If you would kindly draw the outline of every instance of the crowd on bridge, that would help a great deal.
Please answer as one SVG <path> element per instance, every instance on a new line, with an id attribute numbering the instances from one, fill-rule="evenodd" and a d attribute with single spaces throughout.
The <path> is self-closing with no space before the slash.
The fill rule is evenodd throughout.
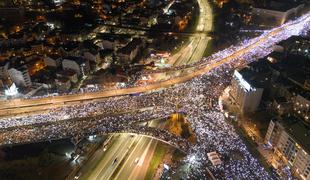
<path id="1" fill-rule="evenodd" d="M 235 68 L 248 63 L 270 52 L 271 46 L 280 41 L 298 33 L 302 33 L 307 22 L 297 20 L 300 24 L 288 28 L 277 34 L 267 38 L 266 42 L 254 47 L 242 55 L 234 57 L 228 62 L 223 64 L 203 75 L 195 78 L 190 81 L 160 91 L 134 96 L 127 96 L 107 98 L 101 101 L 84 103 L 76 105 L 67 106 L 48 111 L 44 113 L 18 117 L 4 118 L 0 120 L 0 142 L 3 144 L 12 144 L 22 142 L 31 142 L 35 140 L 48 140 L 60 138 L 83 136 L 88 134 L 126 131 L 145 132 L 166 140 L 173 137 L 162 131 L 146 128 L 133 123 L 154 119 L 166 117 L 176 111 L 186 114 L 186 118 L 190 123 L 197 137 L 197 144 L 190 146 L 188 156 L 197 158 L 187 158 L 183 163 L 193 163 L 192 169 L 188 173 L 188 178 L 193 179 L 204 177 L 208 174 L 206 168 L 209 168 L 215 177 L 226 179 L 272 179 L 266 171 L 259 163 L 257 159 L 251 154 L 243 141 L 237 133 L 232 124 L 226 120 L 219 107 L 218 98 L 224 90 L 230 83 L 233 72 Z M 222 162 L 220 165 L 213 166 L 207 157 L 207 153 L 217 151 Z M 230 47 L 231 51 L 222 51 L 222 55 L 226 57 L 239 47 L 234 48 Z M 174 138 L 174 143 L 184 144 L 181 138 Z M 255 42 L 260 38 L 249 40 Z"/>
<path id="2" fill-rule="evenodd" d="M 47 122 L 33 125 L 21 126 L 14 128 L 2 129 L 0 132 L 0 145 L 10 145 L 27 143 L 45 141 L 50 141 L 56 139 L 70 138 L 77 139 L 85 137 L 89 135 L 123 132 L 140 134 L 157 137 L 157 138 L 167 142 L 179 148 L 185 152 L 188 148 L 188 143 L 183 138 L 173 135 L 165 130 L 153 128 L 136 124 L 151 119 L 160 119 L 168 117 L 172 112 L 165 108 L 150 108 L 146 110 L 116 115 L 103 115 L 85 118 L 65 120 L 49 123 Z"/>

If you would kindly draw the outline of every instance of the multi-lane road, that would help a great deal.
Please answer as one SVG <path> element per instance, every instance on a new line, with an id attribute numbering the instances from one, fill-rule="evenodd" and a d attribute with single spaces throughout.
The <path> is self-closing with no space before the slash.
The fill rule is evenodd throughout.
<path id="1" fill-rule="evenodd" d="M 18 100 L 4 101 L 0 102 L 0 113 L 2 115 L 14 112 L 30 112 L 36 110 L 48 109 L 73 103 L 74 104 L 83 101 L 98 100 L 106 97 L 144 92 L 150 91 L 171 86 L 175 84 L 182 83 L 204 74 L 229 62 L 249 53 L 254 49 L 260 48 L 262 45 L 283 32 L 305 22 L 301 21 L 310 22 L 310 15 L 308 14 L 305 18 L 272 30 L 262 36 L 234 51 L 234 52 L 214 61 L 206 66 L 197 66 L 195 70 L 167 80 L 150 84 L 143 86 L 97 92 L 62 96 L 51 97 L 38 99 Z M 150 161 L 148 154 L 154 151 L 154 141 L 143 138 L 138 136 L 134 137 L 129 137 L 125 135 L 121 135 L 120 139 L 115 142 L 104 158 L 90 176 L 89 179 L 108 179 L 112 177 L 117 177 L 121 178 L 126 177 L 125 179 L 142 177 L 145 171 L 143 163 Z M 180 64 L 191 63 L 191 56 L 186 60 L 179 62 Z M 197 47 L 186 51 L 188 51 L 196 53 L 194 49 L 201 49 Z M 119 171 L 115 168 L 120 167 Z M 189 43 L 193 45 L 195 43 Z M 142 169 L 138 167 L 143 167 Z"/>
<path id="2" fill-rule="evenodd" d="M 132 137 L 127 134 L 122 134 L 116 138 L 111 148 L 107 152 L 104 157 L 99 163 L 98 165 L 87 179 L 95 180 L 106 179 L 110 179 L 115 172 L 114 179 L 144 179 L 154 152 L 157 146 L 158 141 L 144 136 L 139 136 Z M 9 102 L 1 102 L 7 105 L 7 106 L 0 108 L 0 115 L 6 115 L 32 112 L 45 110 L 80 102 L 80 100 L 77 100 L 75 95 L 67 95 L 69 96 L 57 97 L 52 97 L 40 99 L 24 100 L 13 100 Z M 194 33 L 190 39 L 190 43 L 169 59 L 169 61 L 173 66 L 177 66 L 192 63 L 202 58 L 209 39 L 206 34 L 201 33 L 200 35 Z M 198 0 L 200 8 L 200 13 L 197 31 L 204 32 L 209 32 L 212 28 L 212 14 L 211 9 L 207 1 Z M 120 166 L 120 170 L 116 171 L 117 166 Z M 114 96 L 112 94 L 105 97 Z M 86 93 L 82 96 L 86 97 Z M 124 160 L 123 164 L 119 164 Z"/>
<path id="3" fill-rule="evenodd" d="M 36 110 L 50 109 L 52 106 L 52 108 L 65 105 L 67 103 L 79 103 L 82 101 L 96 100 L 108 97 L 140 93 L 145 92 L 149 92 L 153 90 L 164 88 L 177 84 L 185 82 L 210 71 L 226 63 L 243 55 L 251 50 L 256 47 L 260 45 L 271 37 L 277 34 L 282 31 L 280 29 L 276 29 L 254 43 L 249 45 L 218 61 L 213 62 L 202 68 L 196 70 L 192 72 L 163 81 L 153 83 L 142 86 L 132 87 L 128 88 L 88 93 L 68 95 L 59 96 L 51 97 L 36 99 L 27 99 L 23 100 L 19 99 L 16 99 L 8 101 L 0 101 L 0 115 L 5 115 L 12 114 L 18 112 L 30 112 Z"/>
<path id="4" fill-rule="evenodd" d="M 198 34 L 192 34 L 192 35 L 189 39 L 189 43 L 185 46 L 180 49 L 177 53 L 170 57 L 169 56 L 168 63 L 172 66 L 177 66 L 194 63 L 195 62 L 200 60 L 203 56 L 206 48 L 210 39 L 211 39 L 207 34 L 207 33 L 212 31 L 213 25 L 213 18 L 212 9 L 209 4 L 208 1 L 204 0 L 198 0 L 199 10 L 199 14 L 198 21 L 196 29 L 196 32 L 201 32 Z"/>
<path id="5" fill-rule="evenodd" d="M 146 86 L 136 87 L 124 89 L 119 89 L 103 91 L 99 92 L 78 94 L 70 95 L 65 95 L 52 97 L 48 97 L 36 99 L 16 99 L 0 101 L 0 116 L 8 116 L 18 114 L 45 110 L 54 108 L 70 104 L 79 103 L 82 101 L 86 101 L 90 100 L 122 95 L 138 93 L 158 89 L 164 87 L 170 86 L 175 81 L 166 81 L 166 83 L 155 83 L 150 86 Z M 198 0 L 200 14 L 199 14 L 197 27 L 196 32 L 205 32 L 205 33 L 193 34 L 190 38 L 190 42 L 187 46 L 183 47 L 175 54 L 169 58 L 169 63 L 174 66 L 189 64 L 199 60 L 203 57 L 205 50 L 210 39 L 207 35 L 207 32 L 212 31 L 213 23 L 212 10 L 207 0 Z M 157 80 L 161 80 L 159 76 L 157 76 Z"/>
<path id="6" fill-rule="evenodd" d="M 134 179 L 136 180 L 141 179 L 141 180 L 145 177 L 154 152 L 157 146 L 158 141 L 154 139 L 148 137 L 137 135 L 129 134 L 124 134 L 113 135 L 113 144 L 110 145 L 106 151 L 102 151 L 98 154 L 96 154 L 97 158 L 102 158 L 99 156 L 103 156 L 103 157 L 98 164 L 94 169 L 90 169 L 91 165 L 86 165 L 84 169 L 79 173 L 82 179 L 98 180 L 119 179 Z M 153 120 L 148 126 L 156 126 L 159 124 Z M 87 173 L 89 171 L 92 173 Z"/>
<path id="7" fill-rule="evenodd" d="M 151 138 L 141 136 L 137 135 L 124 134 L 120 134 L 115 136 L 115 142 L 111 146 L 106 152 L 106 154 L 103 153 L 98 155 L 104 155 L 104 156 L 93 170 L 91 169 L 84 169 L 82 172 L 86 174 L 81 174 L 81 179 L 97 180 L 120 179 L 134 179 L 136 180 L 141 179 L 141 180 L 145 177 L 154 152 L 157 146 L 158 141 Z M 91 173 L 86 173 L 84 172 L 91 171 Z"/>
<path id="8" fill-rule="evenodd" d="M 110 179 L 113 174 L 122 161 L 125 157 L 127 153 L 131 150 L 132 146 L 138 141 L 138 137 L 136 136 L 132 137 L 131 135 L 127 134 L 121 134 L 116 138 L 114 143 L 113 143 L 111 148 L 109 148 L 104 158 L 100 161 L 98 165 L 93 171 L 88 178 L 88 179 L 95 180 L 106 180 Z"/>
<path id="9" fill-rule="evenodd" d="M 154 152 L 157 146 L 158 141 L 153 139 L 148 138 L 144 138 L 142 137 L 133 151 L 130 153 L 125 162 L 122 166 L 119 172 L 116 174 L 115 179 L 122 179 L 137 180 L 141 180 L 145 179 L 146 174 L 150 163 L 152 159 Z"/>
<path id="10" fill-rule="evenodd" d="M 286 24 L 283 26 L 273 29 L 266 33 L 255 41 L 245 45 L 219 60 L 215 61 L 211 60 L 209 64 L 202 67 L 198 67 L 189 73 L 183 73 L 182 75 L 165 80 L 153 83 L 140 86 L 120 89 L 116 89 L 96 92 L 84 93 L 41 98 L 37 99 L 16 99 L 10 100 L 0 101 L 0 116 L 26 112 L 31 112 L 41 110 L 49 109 L 65 105 L 68 103 L 80 103 L 81 101 L 85 101 L 96 100 L 108 97 L 115 96 L 140 93 L 168 87 L 172 85 L 179 84 L 201 75 L 207 73 L 216 68 L 232 60 L 236 59 L 241 56 L 251 52 L 253 49 L 258 48 L 269 40 L 286 30 L 291 29 L 307 22 L 310 20 L 309 13 L 302 17 Z M 202 47 L 197 47 L 195 51 L 193 51 L 194 56 L 196 56 L 197 50 L 202 51 L 206 50 Z M 199 0 L 200 8 L 205 7 L 200 4 L 207 1 Z M 207 8 L 204 8 L 203 13 L 207 11 Z M 205 20 L 201 16 L 202 22 Z M 201 26 L 204 28 L 207 26 Z M 197 58 L 197 60 L 201 58 Z"/>

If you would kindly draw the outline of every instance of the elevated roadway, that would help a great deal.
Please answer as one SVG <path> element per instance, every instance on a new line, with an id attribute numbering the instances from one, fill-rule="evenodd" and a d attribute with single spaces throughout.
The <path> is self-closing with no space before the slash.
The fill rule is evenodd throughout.
<path id="1" fill-rule="evenodd" d="M 163 83 L 157 83 L 150 86 L 129 88 L 128 89 L 103 91 L 94 93 L 87 93 L 71 95 L 67 95 L 34 99 L 16 99 L 10 100 L 0 101 L 0 116 L 9 116 L 22 113 L 26 113 L 45 110 L 54 108 L 70 104 L 78 103 L 82 101 L 86 101 L 95 99 L 99 99 L 108 97 L 115 96 L 145 92 L 163 87 L 167 87 L 171 85 L 174 81 Z M 190 43 L 186 46 L 182 48 L 175 54 L 169 58 L 169 62 L 172 66 L 176 66 L 188 64 L 198 61 L 203 57 L 205 50 L 210 39 L 207 33 L 211 31 L 213 27 L 213 23 L 212 10 L 207 0 L 198 0 L 199 10 L 199 14 L 197 26 L 195 32 L 191 34 Z"/>
<path id="2" fill-rule="evenodd" d="M 21 127 L 11 128 L 8 130 L 0 130 L 0 146 L 10 146 L 38 142 L 50 141 L 59 139 L 70 138 L 75 142 L 79 142 L 80 139 L 91 135 L 100 135 L 114 133 L 129 133 L 138 134 L 143 136 L 152 138 L 157 140 L 171 145 L 185 152 L 189 149 L 189 145 L 187 141 L 180 137 L 174 135 L 165 130 L 152 127 L 140 126 L 136 124 L 126 125 L 121 125 L 126 123 L 122 122 L 116 123 L 112 123 L 112 124 L 108 121 L 101 121 L 97 119 L 87 119 L 89 120 L 69 121 L 64 121 L 52 123 L 45 123 L 40 125 L 32 126 L 32 125 Z M 146 121 L 147 119 L 138 121 L 136 122 Z"/>
<path id="3" fill-rule="evenodd" d="M 290 22 L 280 27 L 273 29 L 266 33 L 254 42 L 250 43 L 221 59 L 216 61 L 212 61 L 208 65 L 204 66 L 199 66 L 189 73 L 185 73 L 176 77 L 170 79 L 141 86 L 135 87 L 131 87 L 122 89 L 118 89 L 96 92 L 68 95 L 59 96 L 42 98 L 38 99 L 17 99 L 6 101 L 0 101 L 0 116 L 5 115 L 12 114 L 18 112 L 29 112 L 40 109 L 48 109 L 52 107 L 61 106 L 65 105 L 67 103 L 80 103 L 81 101 L 85 101 L 96 100 L 104 98 L 113 96 L 117 96 L 147 92 L 163 88 L 166 88 L 173 85 L 182 83 L 207 73 L 214 69 L 219 67 L 224 64 L 243 56 L 258 48 L 269 40 L 275 37 L 285 31 L 293 29 L 301 24 L 304 24 L 310 21 L 309 13 L 298 19 L 293 22 Z"/>

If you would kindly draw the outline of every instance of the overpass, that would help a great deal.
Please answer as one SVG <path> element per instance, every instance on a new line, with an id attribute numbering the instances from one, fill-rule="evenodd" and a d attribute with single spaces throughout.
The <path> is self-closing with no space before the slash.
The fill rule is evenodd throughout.
<path id="1" fill-rule="evenodd" d="M 94 119 L 92 120 L 66 121 L 57 122 L 55 123 L 47 123 L 36 126 L 29 126 L 17 127 L 13 129 L 5 130 L 0 130 L 0 146 L 12 146 L 31 143 L 40 142 L 51 141 L 53 140 L 70 138 L 74 142 L 79 142 L 82 138 L 87 137 L 91 135 L 101 135 L 115 133 L 132 133 L 141 135 L 155 139 L 175 147 L 180 150 L 186 153 L 189 149 L 189 144 L 186 139 L 180 137 L 172 134 L 166 130 L 134 124 L 128 125 L 123 125 L 122 126 L 123 122 L 112 124 L 108 122 L 102 122 L 99 120 Z"/>
<path id="2" fill-rule="evenodd" d="M 79 94 L 75 94 L 51 97 L 47 97 L 38 99 L 16 99 L 8 101 L 0 101 L 0 115 L 6 115 L 14 113 L 30 112 L 40 110 L 49 109 L 65 105 L 67 103 L 79 103 L 82 101 L 91 101 L 113 96 L 119 96 L 123 95 L 141 93 L 163 88 L 166 88 L 170 86 L 188 81 L 198 76 L 208 73 L 210 71 L 245 55 L 250 54 L 257 49 L 261 49 L 261 46 L 274 41 L 279 42 L 273 39 L 282 39 L 277 36 L 283 36 L 283 34 L 288 33 L 287 37 L 294 35 L 304 28 L 310 20 L 310 13 L 308 13 L 294 21 L 289 22 L 279 27 L 273 29 L 265 33 L 261 36 L 257 38 L 250 40 L 248 44 L 245 44 L 235 50 L 233 53 L 226 55 L 227 53 L 224 49 L 222 52 L 224 57 L 220 58 L 211 59 L 209 64 L 199 65 L 195 66 L 193 71 L 184 74 L 170 79 L 136 87 L 132 87 L 121 89 L 115 89 L 97 92 Z"/>
<path id="3" fill-rule="evenodd" d="M 174 80 L 168 84 L 168 82 L 164 83 L 154 84 L 149 87 L 134 87 L 126 89 L 118 90 L 117 89 L 93 93 L 73 94 L 54 97 L 46 97 L 38 99 L 19 99 L 0 101 L 0 116 L 8 116 L 17 114 L 21 113 L 25 113 L 44 110 L 62 106 L 75 103 L 76 104 L 82 101 L 89 101 L 101 99 L 107 97 L 124 95 L 129 94 L 133 94 L 158 89 L 163 87 L 167 87 L 174 84 Z M 206 48 L 209 40 L 207 33 L 201 33 L 204 32 L 208 32 L 212 31 L 213 21 L 212 10 L 207 0 L 197 0 L 199 7 L 199 17 L 197 27 L 195 31 L 199 34 L 194 33 L 191 41 L 194 45 L 193 47 L 189 46 L 184 47 L 177 53 L 171 58 L 171 63 L 186 64 L 190 64 L 199 60 L 203 57 Z M 93 31 L 98 32 L 99 27 L 98 29 Z"/>
<path id="4" fill-rule="evenodd" d="M 82 101 L 96 100 L 108 97 L 126 95 L 131 94 L 142 93 L 158 89 L 165 88 L 170 86 L 188 81 L 196 77 L 200 76 L 209 72 L 223 65 L 239 58 L 246 55 L 251 54 L 255 50 L 260 50 L 265 45 L 272 42 L 274 43 L 278 42 L 277 39 L 281 39 L 284 33 L 286 38 L 299 32 L 299 31 L 304 29 L 307 24 L 310 20 L 310 13 L 308 13 L 294 21 L 289 22 L 285 24 L 280 27 L 275 28 L 257 38 L 251 39 L 248 43 L 241 46 L 237 48 L 231 47 L 232 50 L 237 49 L 231 53 L 227 53 L 226 50 L 218 53 L 224 57 L 212 59 L 206 64 L 194 66 L 193 70 L 189 72 L 175 77 L 170 79 L 135 87 L 130 87 L 122 89 L 115 89 L 97 92 L 78 94 L 65 95 L 52 97 L 48 97 L 37 99 L 16 99 L 8 101 L 0 101 L 0 115 L 5 115 L 14 113 L 19 112 L 32 112 L 32 111 L 48 109 L 65 105 L 67 103 L 79 103 Z"/>

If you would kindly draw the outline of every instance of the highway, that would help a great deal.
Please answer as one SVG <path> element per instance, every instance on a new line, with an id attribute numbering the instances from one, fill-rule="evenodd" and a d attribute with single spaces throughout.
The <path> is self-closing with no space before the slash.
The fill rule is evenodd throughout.
<path id="1" fill-rule="evenodd" d="M 157 145 L 158 141 L 154 139 L 148 137 L 137 135 L 124 134 L 120 134 L 115 136 L 113 144 L 108 149 L 105 154 L 101 152 L 100 157 L 104 154 L 104 158 L 100 160 L 99 164 L 98 164 L 94 170 L 87 169 L 89 170 L 84 169 L 83 172 L 92 171 L 90 175 L 87 177 L 82 174 L 82 179 L 98 180 L 117 179 L 144 179 L 150 162 Z M 156 124 L 153 120 L 148 126 L 157 126 L 157 122 Z M 113 163 L 114 160 L 117 159 L 117 161 Z"/>
<path id="2" fill-rule="evenodd" d="M 96 168 L 91 174 L 88 178 L 88 179 L 99 180 L 105 180 L 110 179 L 113 173 L 132 146 L 135 142 L 139 140 L 138 136 L 131 137 L 130 134 L 120 134 L 120 136 L 116 138 L 116 140 L 113 144 L 111 148 L 109 148 L 109 149 L 105 155 L 105 156 L 100 162 Z"/>
<path id="3" fill-rule="evenodd" d="M 205 74 L 218 67 L 230 61 L 237 59 L 237 58 L 252 52 L 253 49 L 258 48 L 269 40 L 282 32 L 301 24 L 304 24 L 310 20 L 308 13 L 298 21 L 294 22 L 282 27 L 276 28 L 265 34 L 253 43 L 246 45 L 240 49 L 236 50 L 235 52 L 224 57 L 220 60 L 215 61 L 211 61 L 207 66 L 200 67 L 189 73 L 184 73 L 184 74 L 167 80 L 136 87 L 132 87 L 121 89 L 110 90 L 97 92 L 93 92 L 80 94 L 67 95 L 51 97 L 36 99 L 24 99 L 26 100 L 16 99 L 8 101 L 0 101 L 0 115 L 6 115 L 11 114 L 17 112 L 29 112 L 33 111 L 33 108 L 42 110 L 57 106 L 62 106 L 67 103 L 79 103 L 82 101 L 86 101 L 105 98 L 108 97 L 117 96 L 147 92 L 152 91 L 158 89 L 166 88 L 170 86 L 188 81 L 198 76 Z"/>
<path id="4" fill-rule="evenodd" d="M 282 26 L 265 33 L 259 37 L 249 41 L 249 44 L 243 44 L 239 48 L 233 49 L 232 53 L 227 53 L 223 52 L 224 55 L 219 59 L 216 59 L 206 66 L 199 66 L 193 71 L 177 77 L 172 78 L 168 80 L 142 86 L 124 89 L 118 89 L 109 91 L 79 94 L 75 95 L 59 96 L 51 98 L 54 101 L 46 101 L 42 99 L 36 99 L 20 101 L 12 100 L 16 104 L 8 102 L 0 105 L 4 111 L 8 107 L 21 109 L 26 108 L 32 108 L 30 107 L 25 107 L 28 102 L 31 107 L 31 101 L 37 101 L 37 106 L 63 105 L 67 102 L 72 103 L 77 103 L 84 100 L 102 99 L 100 98 L 116 95 L 122 95 L 132 93 L 152 91 L 161 88 L 166 87 L 191 80 L 196 77 L 198 77 L 217 68 L 224 71 L 226 73 L 219 74 L 227 78 L 231 76 L 228 69 L 233 69 L 238 62 L 243 61 L 240 57 L 244 57 L 250 54 L 257 53 L 257 49 L 264 52 L 274 44 L 293 35 L 298 34 L 302 30 L 306 28 L 305 24 L 310 21 L 310 13 L 296 20 L 288 23 Z M 125 148 L 127 146 L 131 147 L 130 141 L 123 140 L 126 146 L 119 144 L 118 148 L 108 157 L 111 157 L 100 165 L 101 169 L 105 169 L 108 171 L 97 170 L 94 176 L 94 178 L 100 177 L 109 178 L 113 175 L 114 167 L 109 165 L 110 164 L 116 165 L 122 161 L 120 160 L 113 163 L 113 161 L 117 158 L 123 159 L 124 154 L 131 153 Z M 214 134 L 221 133 L 221 138 L 228 140 L 230 143 L 226 147 L 230 152 L 230 147 L 237 145 L 234 149 L 243 145 L 241 141 L 237 141 L 236 138 L 232 138 L 226 134 L 229 127 L 227 124 L 225 129 L 220 129 L 223 125 L 222 116 L 215 112 L 209 114 L 215 120 L 211 122 L 214 124 L 218 119 L 218 129 L 215 129 Z M 186 93 L 195 97 L 191 96 L 186 101 L 193 102 L 197 101 L 197 106 L 193 106 L 192 102 L 186 107 L 190 109 L 192 105 L 194 110 L 199 109 L 195 115 L 198 116 L 208 108 L 207 106 L 200 106 L 200 98 L 197 98 L 200 92 L 196 92 L 197 89 L 202 89 L 205 85 L 206 81 L 201 81 L 204 83 L 190 87 L 189 91 L 182 91 L 182 93 Z M 46 126 L 44 130 L 46 130 L 45 134 L 49 135 L 54 133 L 54 131 L 60 134 L 65 134 L 60 127 L 55 125 L 52 129 Z M 97 121 L 93 122 L 87 122 L 85 121 L 76 126 L 79 131 L 86 131 L 90 129 L 82 124 L 96 125 Z M 28 139 L 24 134 L 38 133 L 39 128 L 36 129 L 23 134 L 22 132 L 16 137 L 23 139 Z M 220 80 L 221 76 L 214 79 L 210 82 L 216 87 L 217 82 L 221 83 Z M 207 141 L 201 141 L 202 145 L 199 148 L 210 151 L 208 144 L 203 145 L 203 143 Z M 68 126 L 64 126 L 63 128 L 67 133 L 69 128 L 71 128 L 69 132 L 75 131 L 69 123 Z M 199 132 L 201 133 L 201 137 L 205 137 L 206 133 L 205 128 L 201 128 Z M 209 90 L 208 91 L 203 92 L 212 98 L 213 89 L 207 94 Z M 245 169 L 249 166 L 243 163 L 237 165 Z M 229 172 L 235 172 L 235 167 L 233 164 Z M 148 143 L 141 144 L 146 148 L 151 147 Z M 175 102 L 177 97 L 172 96 L 171 102 Z M 258 56 L 255 56 L 255 58 L 246 59 L 250 62 Z M 224 64 L 228 65 L 224 68 L 219 68 Z M 141 156 L 146 153 L 142 152 L 138 152 Z M 129 158 L 134 158 L 137 156 L 134 154 Z M 243 176 L 243 172 L 236 171 L 241 175 Z M 4 136 L 6 138 L 11 141 L 12 138 Z M 246 147 L 239 150 L 245 151 Z M 141 98 L 146 97 L 145 95 L 141 95 Z M 134 139 L 136 140 L 140 143 L 140 139 Z M 192 91 L 198 94 L 191 94 Z M 209 121 L 201 121 L 201 122 L 206 123 Z M 123 176 L 120 174 L 115 174 L 118 176 Z M 222 85 L 229 82 L 225 81 Z M 120 151 L 120 154 L 114 155 Z M 253 164 L 253 161 L 247 163 Z M 230 162 L 234 164 L 239 162 Z M 191 82 L 195 83 L 195 79 Z M 168 93 L 170 89 L 166 89 Z M 249 171 L 256 173 L 250 169 Z M 214 73 L 215 77 L 218 74 Z M 129 164 L 131 161 L 127 160 Z M 255 166 L 259 167 L 257 163 Z M 184 85 L 183 89 L 186 89 Z M 205 118 L 202 115 L 201 118 Z M 210 124 L 206 124 L 207 127 Z M 9 133 L 15 133 L 13 131 Z M 234 131 L 229 132 L 233 133 Z M 259 170 L 260 168 L 255 169 Z"/>
<path id="5" fill-rule="evenodd" d="M 246 47 L 226 57 L 219 61 L 210 64 L 193 72 L 189 73 L 173 78 L 163 81 L 153 83 L 142 86 L 120 89 L 79 94 L 58 96 L 45 98 L 35 99 L 29 99 L 21 100 L 19 99 L 7 101 L 0 101 L 0 115 L 5 115 L 12 114 L 18 112 L 30 112 L 34 109 L 40 109 L 40 110 L 53 108 L 55 107 L 62 106 L 66 103 L 71 102 L 79 103 L 82 101 L 89 100 L 100 99 L 108 97 L 139 93 L 148 92 L 154 90 L 168 87 L 177 84 L 185 82 L 210 71 L 242 55 L 261 44 L 265 41 L 271 36 L 273 36 L 280 32 L 278 31 L 273 31 L 266 37 L 261 39 L 257 42 Z"/>
<path id="6" fill-rule="evenodd" d="M 120 170 L 115 177 L 115 179 L 123 179 L 138 180 L 142 180 L 144 179 L 153 156 L 155 150 L 157 146 L 158 141 L 148 138 L 142 138 L 138 143 L 138 144 L 134 150 L 130 153 L 125 162 L 122 166 Z"/>
<path id="7" fill-rule="evenodd" d="M 76 103 L 76 104 L 86 100 L 97 99 L 109 97 L 136 93 L 140 92 L 144 92 L 160 88 L 161 87 L 169 87 L 161 83 L 154 86 L 146 87 L 137 87 L 133 88 L 104 91 L 93 93 L 87 93 L 71 95 L 58 96 L 52 97 L 48 97 L 36 99 L 19 99 L 0 101 L 0 116 L 7 116 L 24 113 L 34 112 L 38 111 L 42 111 Z M 177 66 L 192 63 L 199 60 L 203 57 L 205 50 L 210 39 L 206 33 L 211 31 L 213 27 L 213 19 L 212 10 L 208 2 L 204 0 L 198 0 L 199 8 L 200 12 L 196 32 L 206 32 L 199 34 L 193 34 L 188 45 L 182 48 L 175 54 L 169 58 L 169 63 L 173 66 Z M 162 76 L 155 75 L 157 81 L 161 80 L 161 76 L 162 77 L 166 78 L 166 75 Z"/>
<path id="8" fill-rule="evenodd" d="M 144 179 L 150 162 L 157 145 L 158 141 L 154 139 L 137 135 L 132 136 L 129 134 L 121 134 L 115 138 L 115 143 L 105 152 L 107 152 L 101 160 L 97 166 L 91 173 L 89 177 L 83 177 L 83 174 L 81 179 L 99 180 L 118 179 Z M 116 158 L 117 160 L 114 164 L 113 162 Z M 118 171 L 115 170 L 119 167 Z M 119 164 L 122 162 L 124 164 Z M 114 177 L 112 178 L 113 173 Z"/>
<path id="9" fill-rule="evenodd" d="M 204 32 L 202 33 L 193 35 L 189 38 L 190 40 L 187 46 L 183 47 L 175 54 L 171 57 L 169 57 L 168 62 L 171 66 L 178 66 L 192 63 L 198 61 L 203 57 L 204 53 L 209 41 L 211 38 L 207 36 L 207 33 L 212 31 L 213 25 L 213 18 L 212 9 L 209 4 L 208 1 L 204 0 L 198 0 L 199 8 L 199 14 L 198 21 L 196 29 L 196 32 Z"/>
<path id="10" fill-rule="evenodd" d="M 236 49 L 230 54 L 222 53 L 225 55 L 219 59 L 215 59 L 207 65 L 195 67 L 194 71 L 188 72 L 181 70 L 184 74 L 165 80 L 142 86 L 88 93 L 59 96 L 37 99 L 32 99 L 22 100 L 18 99 L 9 101 L 4 101 L 0 102 L 0 115 L 19 113 L 24 113 L 36 111 L 80 103 L 83 101 L 96 101 L 106 97 L 117 96 L 153 91 L 158 89 L 165 88 L 188 81 L 207 73 L 213 70 L 240 58 L 247 54 L 251 54 L 253 50 L 260 49 L 265 45 L 271 42 L 277 42 L 276 37 L 282 33 L 296 28 L 298 32 L 298 26 L 310 21 L 310 14 L 306 14 L 308 15 L 296 21 L 274 29 L 263 34 L 263 35 Z M 120 136 L 118 140 L 113 145 L 106 155 L 89 177 L 89 179 L 109 179 L 113 176 L 120 178 L 131 179 L 129 178 L 137 179 L 141 178 L 145 174 L 147 167 L 144 163 L 150 162 L 150 156 L 147 156 L 153 152 L 154 152 L 156 141 L 139 136 L 131 137 L 125 134 Z M 196 39 L 194 38 L 191 43 L 188 44 L 194 47 L 185 47 L 182 57 L 173 63 L 174 65 L 185 64 L 191 64 L 194 59 L 190 52 L 194 52 L 196 55 L 196 50 L 200 50 L 203 55 L 202 49 L 205 44 L 198 48 L 199 43 L 205 40 L 201 37 Z M 68 122 L 68 126 L 64 126 L 61 130 L 60 126 L 49 126 L 55 128 L 53 129 L 46 126 L 47 135 L 54 133 L 54 131 L 64 134 L 62 130 L 66 132 L 74 132 L 72 127 Z M 98 123 L 103 124 L 100 122 L 88 122 L 84 121 L 76 126 L 79 131 L 87 131 L 91 125 Z M 24 134 L 37 133 L 41 129 L 37 127 L 35 129 Z M 22 134 L 16 137 L 27 139 L 26 135 Z M 89 127 L 83 125 L 89 123 Z M 4 136 L 6 138 L 11 141 L 12 138 L 8 138 Z M 197 26 L 200 29 L 205 27 Z M 140 159 L 135 163 L 137 158 Z M 293 31 L 290 35 L 294 35 Z M 103 129 L 99 129 L 101 133 Z M 120 170 L 116 169 L 120 166 Z M 49 131 L 53 133 L 48 133 Z"/>
<path id="11" fill-rule="evenodd" d="M 157 146 L 158 140 L 146 137 L 139 136 L 141 137 L 141 138 L 134 149 L 128 156 L 125 162 L 121 167 L 121 168 L 117 173 L 114 179 L 118 179 L 141 180 L 145 179 L 146 174 L 150 163 Z M 151 127 L 162 127 L 163 125 L 164 124 L 159 124 L 154 121 L 153 121 L 148 125 Z"/>

